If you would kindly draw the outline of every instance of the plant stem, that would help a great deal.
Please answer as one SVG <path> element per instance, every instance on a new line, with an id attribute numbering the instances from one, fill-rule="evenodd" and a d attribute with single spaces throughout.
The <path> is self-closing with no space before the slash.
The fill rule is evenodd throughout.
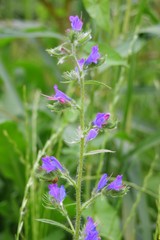
<path id="1" fill-rule="evenodd" d="M 73 231 L 74 234 L 75 230 L 69 216 L 68 215 L 68 211 L 67 213 L 66 208 L 65 210 L 62 204 L 62 211 L 68 222 L 72 231 Z"/>
<path id="2" fill-rule="evenodd" d="M 80 91 L 81 95 L 80 96 L 81 100 L 80 117 L 80 126 L 82 134 L 80 142 L 80 153 L 78 167 L 77 176 L 77 180 L 76 197 L 76 216 L 75 231 L 74 240 L 78 240 L 79 238 L 80 229 L 81 219 L 81 191 L 82 185 L 83 167 L 84 152 L 84 148 L 85 140 L 83 135 L 84 129 L 84 96 L 85 92 L 84 83 L 84 79 L 83 72 L 80 71 L 80 76 L 79 80 L 80 86 Z M 75 58 L 75 59 L 78 64 L 76 57 Z"/>

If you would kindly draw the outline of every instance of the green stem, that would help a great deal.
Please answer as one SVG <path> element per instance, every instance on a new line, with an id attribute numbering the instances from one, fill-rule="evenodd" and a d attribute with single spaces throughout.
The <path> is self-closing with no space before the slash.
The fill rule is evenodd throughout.
<path id="1" fill-rule="evenodd" d="M 62 204 L 62 211 L 68 222 L 72 231 L 73 231 L 74 234 L 75 230 L 72 223 L 67 211 L 66 212 L 66 208 L 65 210 Z"/>
<path id="2" fill-rule="evenodd" d="M 84 145 L 85 141 L 84 136 L 81 136 L 80 147 L 80 153 L 78 166 L 77 181 L 76 198 L 76 216 L 75 233 L 74 240 L 78 240 L 79 238 L 80 227 L 81 221 L 81 192 L 83 171 L 83 161 L 84 149 Z M 80 119 L 80 125 L 82 133 L 83 135 L 84 129 L 84 79 L 82 75 L 80 78 L 81 97 L 81 102 Z"/>
<path id="3" fill-rule="evenodd" d="M 77 174 L 77 178 L 76 185 L 77 183 L 76 194 L 76 216 L 75 229 L 74 240 L 79 240 L 80 227 L 81 223 L 81 193 L 82 183 L 83 169 L 83 165 L 84 151 L 85 139 L 83 135 L 84 131 L 84 97 L 85 93 L 84 82 L 84 78 L 83 73 L 80 68 L 78 62 L 76 55 L 75 47 L 73 43 L 72 48 L 72 53 L 75 60 L 80 74 L 79 74 L 80 92 L 81 103 L 80 106 L 80 125 L 82 136 L 81 135 L 80 146 L 80 151 L 78 167 Z"/>

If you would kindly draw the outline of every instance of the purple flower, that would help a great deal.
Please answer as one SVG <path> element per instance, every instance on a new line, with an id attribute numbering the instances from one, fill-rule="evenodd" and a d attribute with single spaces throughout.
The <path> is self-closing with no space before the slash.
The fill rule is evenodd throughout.
<path id="1" fill-rule="evenodd" d="M 98 240 L 102 239 L 97 235 L 99 234 L 97 230 L 96 229 L 96 225 L 91 217 L 87 217 L 87 221 L 86 226 L 84 232 L 85 236 L 84 240 Z"/>
<path id="2" fill-rule="evenodd" d="M 71 23 L 72 30 L 77 31 L 81 31 L 83 25 L 83 21 L 82 23 L 81 18 L 80 20 L 78 16 L 70 16 L 69 19 Z"/>
<path id="3" fill-rule="evenodd" d="M 96 190 L 96 192 L 100 191 L 102 189 L 106 186 L 108 179 L 107 178 L 107 174 L 103 174 L 99 182 L 98 183 Z"/>
<path id="4" fill-rule="evenodd" d="M 57 184 L 51 184 L 47 187 L 49 188 L 49 193 L 54 199 L 58 204 L 62 205 L 62 203 L 65 197 L 66 197 L 66 193 L 65 189 L 63 185 L 59 187 L 58 186 Z"/>
<path id="5" fill-rule="evenodd" d="M 115 180 L 108 185 L 108 189 L 111 190 L 119 191 L 120 190 L 124 187 L 122 183 L 122 175 L 118 175 Z"/>
<path id="6" fill-rule="evenodd" d="M 47 174 L 48 173 L 52 171 L 58 171 L 56 170 L 64 171 L 64 169 L 60 163 L 55 157 L 51 156 L 45 156 L 47 157 L 43 157 L 42 160 L 43 164 L 42 162 L 42 169 L 46 170 Z"/>
<path id="7" fill-rule="evenodd" d="M 98 64 L 97 63 L 97 62 L 100 57 L 99 50 L 98 51 L 98 46 L 94 46 L 93 45 L 92 50 L 88 58 L 86 59 L 85 64 L 88 65 L 92 63 Z"/>
<path id="8" fill-rule="evenodd" d="M 93 140 L 95 137 L 96 139 L 96 137 L 98 134 L 98 129 L 91 129 L 88 133 L 86 137 L 86 142 Z"/>
<path id="9" fill-rule="evenodd" d="M 96 117 L 92 123 L 93 125 L 99 128 L 103 128 L 102 127 L 106 122 L 109 118 L 110 117 L 110 113 L 98 113 L 96 116 Z"/>
<path id="10" fill-rule="evenodd" d="M 72 99 L 68 97 L 68 96 L 58 89 L 57 85 L 54 85 L 55 95 L 51 96 L 49 96 L 43 95 L 46 96 L 48 100 L 59 101 L 61 103 L 65 103 L 72 100 Z"/>
<path id="11" fill-rule="evenodd" d="M 85 62 L 85 59 L 83 58 L 81 59 L 79 59 L 78 62 L 80 68 L 82 71 L 83 66 Z"/>

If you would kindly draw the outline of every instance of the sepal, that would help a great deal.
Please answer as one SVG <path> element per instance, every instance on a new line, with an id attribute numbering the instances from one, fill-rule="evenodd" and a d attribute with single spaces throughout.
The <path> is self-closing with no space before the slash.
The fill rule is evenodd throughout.
<path id="1" fill-rule="evenodd" d="M 46 50 L 50 55 L 51 56 L 60 57 L 65 55 L 69 55 L 70 53 L 70 51 L 62 45 L 59 46 L 55 48 L 47 49 Z"/>
<path id="2" fill-rule="evenodd" d="M 123 186 L 120 191 L 110 190 L 106 189 L 104 190 L 106 191 L 102 190 L 102 193 L 107 196 L 110 195 L 112 197 L 122 197 L 127 194 L 130 188 L 129 186 L 123 185 Z"/>
<path id="3" fill-rule="evenodd" d="M 77 44 L 77 45 L 80 44 L 78 45 L 86 44 L 91 38 L 92 40 L 91 31 L 87 31 L 89 32 L 79 32 L 77 35 L 77 40 L 76 38 Z"/>
<path id="4" fill-rule="evenodd" d="M 54 104 L 48 104 L 47 107 L 53 112 L 59 112 L 64 110 L 68 108 L 71 108 L 72 106 L 73 105 L 69 102 L 63 103 L 57 101 L 57 102 L 52 103 Z"/>
<path id="5" fill-rule="evenodd" d="M 108 129 L 113 129 L 117 128 L 118 122 L 119 121 L 108 121 L 106 125 L 103 126 L 104 130 L 105 128 Z"/>
<path id="6" fill-rule="evenodd" d="M 79 79 L 79 73 L 77 71 L 73 70 L 65 72 L 64 72 L 62 76 L 64 76 L 62 77 L 68 81 L 74 81 Z"/>

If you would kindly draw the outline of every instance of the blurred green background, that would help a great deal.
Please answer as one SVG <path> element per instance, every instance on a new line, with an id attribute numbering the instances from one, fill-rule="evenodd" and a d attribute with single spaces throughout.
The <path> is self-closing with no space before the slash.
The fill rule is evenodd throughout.
<path id="1" fill-rule="evenodd" d="M 40 162 L 41 155 L 48 154 L 56 156 L 70 171 L 73 177 L 76 173 L 78 148 L 76 144 L 72 145 L 67 142 L 73 140 L 78 124 L 78 112 L 68 111 L 62 114 L 52 113 L 46 107 L 47 102 L 39 93 L 43 93 L 49 95 L 53 94 L 53 85 L 58 84 L 59 88 L 78 101 L 79 97 L 79 89 L 76 83 L 67 84 L 63 83 L 62 73 L 72 67 L 71 61 L 57 67 L 57 59 L 50 57 L 45 50 L 56 46 L 64 41 L 66 28 L 70 28 L 69 15 L 82 15 L 85 31 L 91 28 L 93 37 L 91 42 L 84 47 L 84 54 L 89 52 L 91 46 L 95 43 L 99 45 L 101 54 L 107 55 L 106 62 L 99 68 L 90 73 L 89 78 L 109 85 L 111 89 L 101 85 L 86 85 L 86 125 L 94 118 L 97 112 L 111 112 L 112 120 L 118 121 L 117 129 L 107 130 L 89 144 L 88 150 L 103 148 L 114 150 L 116 154 L 108 154 L 94 155 L 86 158 L 84 173 L 84 182 L 83 186 L 84 200 L 87 200 L 100 174 L 106 172 L 113 175 L 122 174 L 125 182 L 130 188 L 129 193 L 123 198 L 99 199 L 84 215 L 92 215 L 98 223 L 102 222 L 99 227 L 102 239 L 109 240 L 109 239 L 142 240 L 159 239 L 160 233 L 158 218 L 160 223 L 160 193 L 159 189 L 160 177 L 159 147 L 160 139 L 159 117 L 160 109 L 160 17 L 160 5 L 158 0 L 99 0 L 76 0 L 21 0 L 17 1 L 9 0 L 0 0 L 0 140 L 0 240 L 8 240 L 15 239 L 19 221 L 19 239 L 32 240 L 71 239 L 70 235 L 58 228 L 37 222 L 36 218 L 47 218 L 62 222 L 65 222 L 64 218 L 54 210 L 50 211 L 44 208 L 42 198 L 48 186 L 35 178 L 35 161 Z M 72 188 L 68 188 L 68 198 L 64 201 L 67 204 L 74 203 L 75 195 Z M 73 204 L 67 208 L 71 217 L 75 217 L 75 210 Z"/>

